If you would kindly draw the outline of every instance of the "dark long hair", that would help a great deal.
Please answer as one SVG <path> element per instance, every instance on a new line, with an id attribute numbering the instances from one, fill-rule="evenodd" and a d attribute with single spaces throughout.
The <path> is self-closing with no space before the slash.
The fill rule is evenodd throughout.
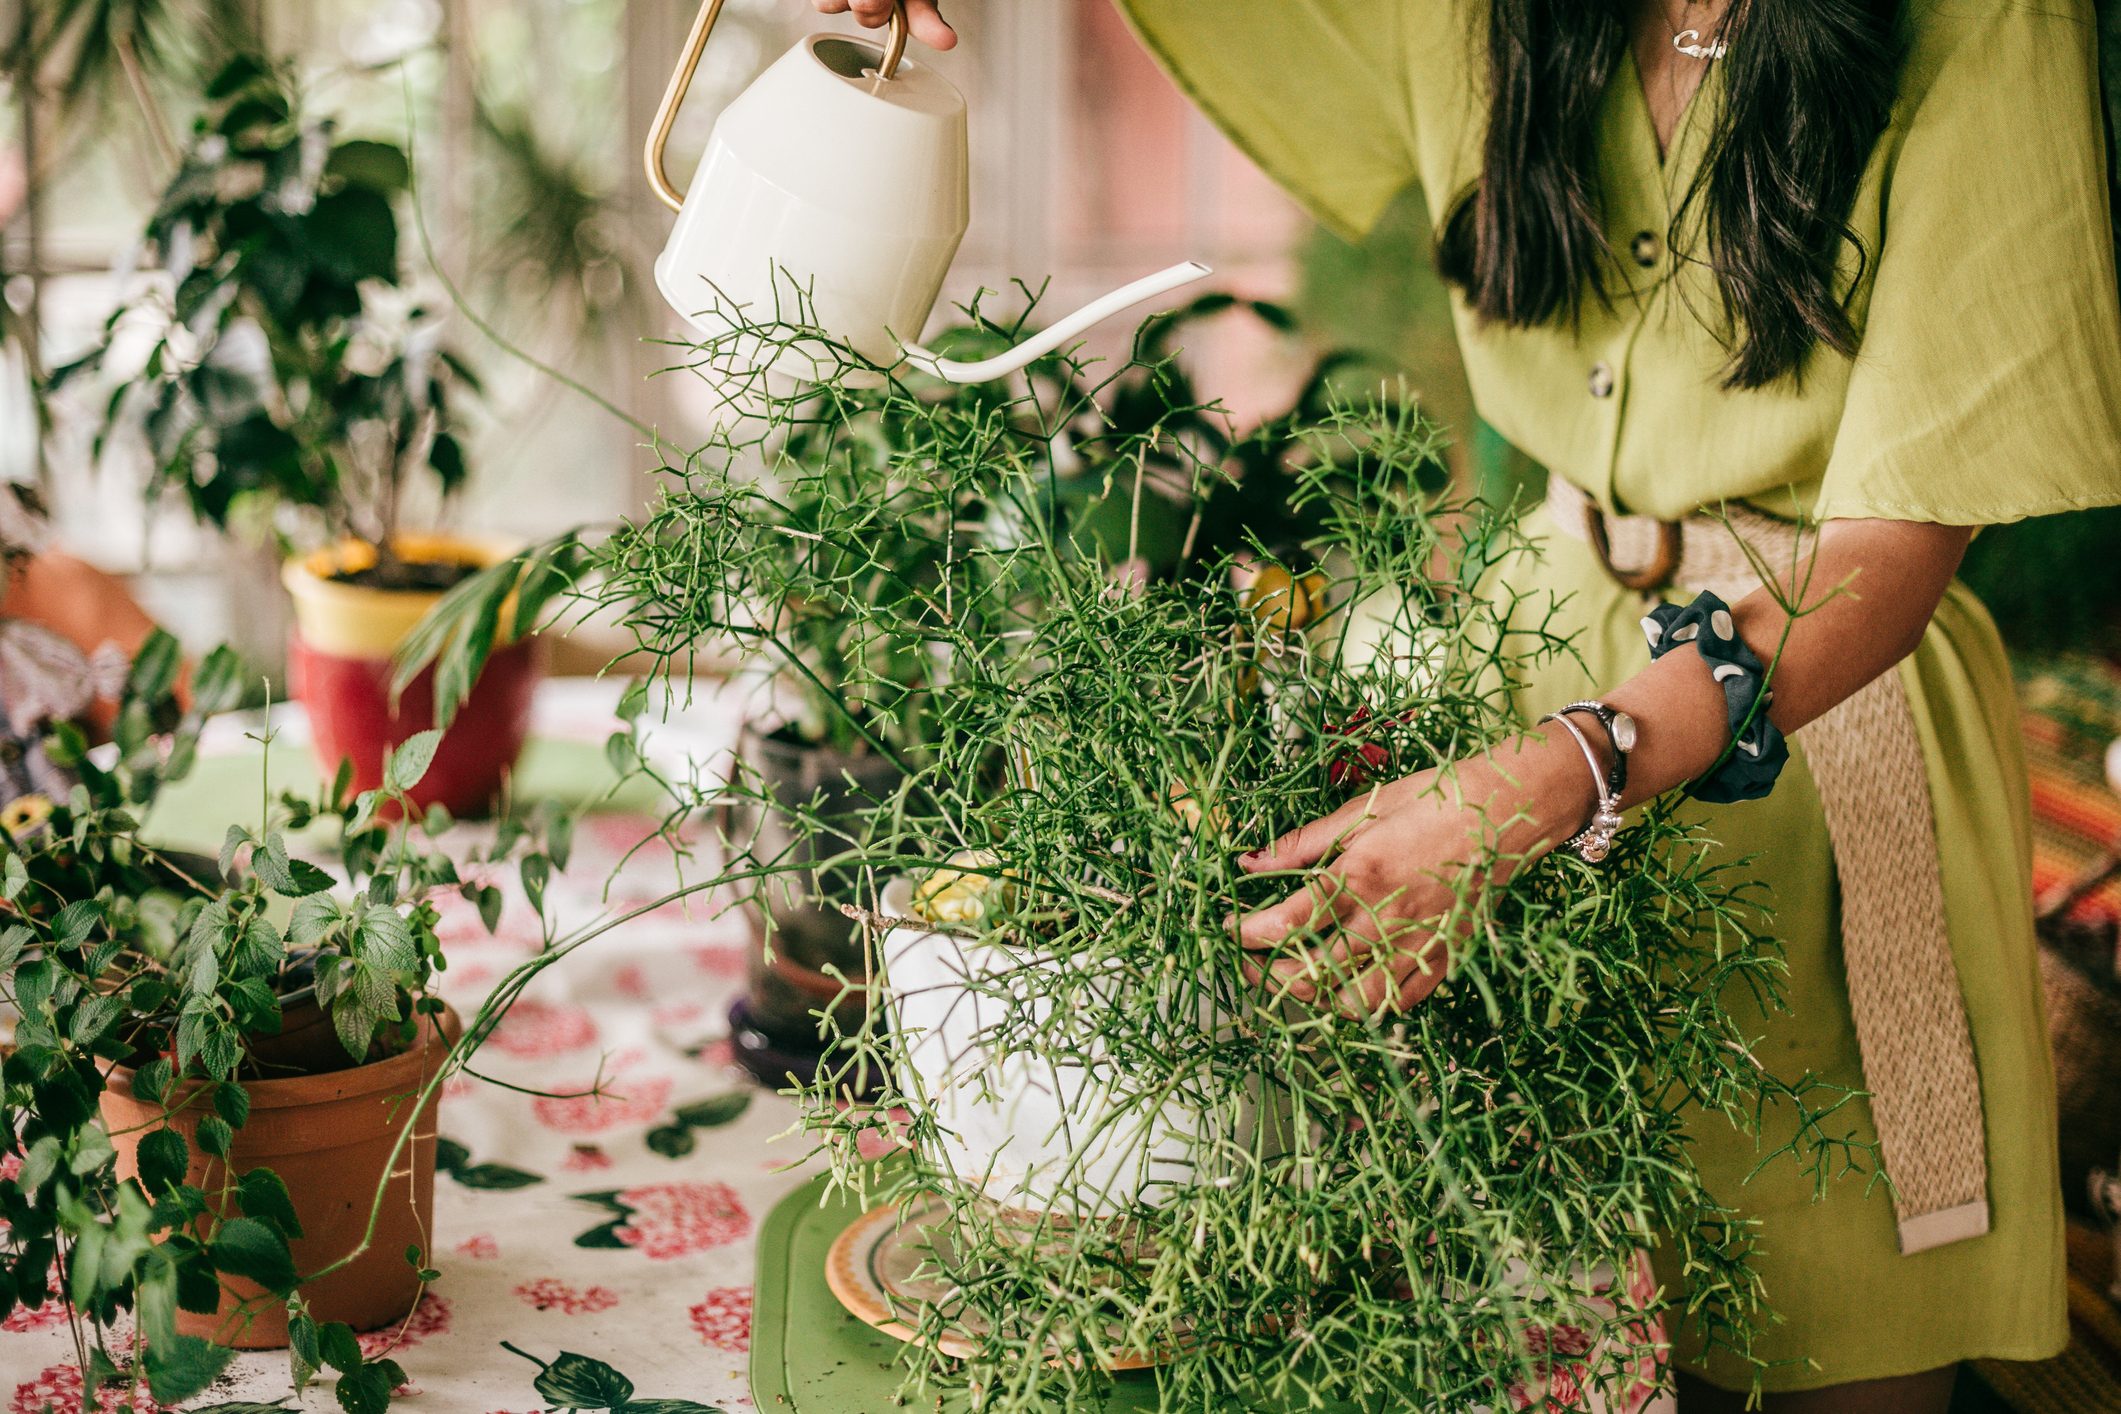
<path id="1" fill-rule="evenodd" d="M 1733 0 L 1722 29 L 1725 98 L 1698 178 L 1666 235 L 1675 259 L 1706 259 L 1716 276 L 1729 355 L 1724 386 L 1753 389 L 1799 374 L 1815 344 L 1852 354 L 1860 335 L 1838 289 L 1843 258 L 1868 259 L 1847 222 L 1853 198 L 1896 98 L 1903 45 L 1899 0 Z M 1630 43 L 1631 0 L 1491 0 L 1488 70 L 1491 108 L 1479 183 L 1456 199 L 1440 241 L 1440 267 L 1483 317 L 1519 328 L 1576 318 L 1587 295 L 1604 301 L 1615 255 L 1604 232 L 1598 178 L 1599 110 Z"/>

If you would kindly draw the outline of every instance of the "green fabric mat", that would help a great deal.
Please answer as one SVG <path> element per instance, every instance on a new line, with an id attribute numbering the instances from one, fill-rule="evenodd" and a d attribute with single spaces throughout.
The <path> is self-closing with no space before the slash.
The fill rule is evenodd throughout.
<path id="1" fill-rule="evenodd" d="M 261 807 L 265 768 L 269 766 L 271 790 L 276 797 L 282 790 L 317 791 L 324 783 L 319 766 L 306 744 L 277 745 L 202 757 L 188 778 L 167 790 L 148 817 L 152 837 L 165 846 L 217 853 L 230 823 L 256 825 Z M 521 803 L 554 798 L 580 806 L 600 802 L 615 778 L 599 744 L 564 740 L 535 740 L 528 744 L 514 775 L 514 797 Z M 638 781 L 598 808 L 607 811 L 648 810 L 654 807 L 654 788 Z"/>
<path id="2" fill-rule="evenodd" d="M 849 1315 L 828 1287 L 825 1277 L 827 1250 L 860 1211 L 842 1195 L 826 1196 L 826 1180 L 820 1176 L 792 1192 L 773 1209 L 759 1231 L 750 1367 L 753 1399 L 761 1414 L 891 1414 L 902 1407 L 893 1402 L 905 1370 L 898 1363 L 906 1346 Z M 1103 1414 L 1157 1410 L 1157 1394 L 1152 1373 L 1118 1375 L 1102 1408 Z M 904 1408 L 922 1413 L 961 1414 L 970 1406 L 961 1396 L 936 1403 L 932 1397 Z M 1354 1414 L 1352 1406 L 1337 1404 L 1316 1409 L 1310 1414 Z"/>

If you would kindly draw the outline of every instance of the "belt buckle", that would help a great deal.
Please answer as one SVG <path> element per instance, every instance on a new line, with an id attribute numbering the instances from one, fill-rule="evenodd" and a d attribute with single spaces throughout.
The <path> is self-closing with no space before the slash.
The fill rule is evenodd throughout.
<path id="1" fill-rule="evenodd" d="M 1658 521 L 1659 541 L 1656 553 L 1648 564 L 1636 570 L 1622 570 L 1613 562 L 1607 522 L 1602 508 L 1593 502 L 1586 506 L 1586 523 L 1590 544 L 1607 573 L 1625 589 L 1647 593 L 1659 592 L 1671 584 L 1683 557 L 1683 526 L 1678 522 Z"/>

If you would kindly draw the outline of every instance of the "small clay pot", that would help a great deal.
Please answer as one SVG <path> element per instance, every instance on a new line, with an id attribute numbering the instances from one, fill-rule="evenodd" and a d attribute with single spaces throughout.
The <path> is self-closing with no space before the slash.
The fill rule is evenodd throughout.
<path id="1" fill-rule="evenodd" d="M 359 1244 L 398 1137 L 409 1122 L 416 1128 L 390 1180 L 369 1246 L 345 1266 L 300 1289 L 319 1322 L 343 1321 L 357 1331 L 374 1330 L 405 1318 L 419 1298 L 420 1282 L 405 1253 L 410 1246 L 432 1253 L 437 1098 L 415 1118 L 405 1100 L 432 1079 L 462 1029 L 454 1010 L 445 1009 L 437 1026 L 423 1022 L 418 1045 L 388 1059 L 320 1074 L 244 1082 L 250 1101 L 249 1121 L 236 1132 L 227 1163 L 237 1175 L 258 1167 L 271 1168 L 285 1183 L 304 1234 L 290 1244 L 296 1270 L 305 1276 L 346 1256 Z M 236 1349 L 283 1348 L 289 1343 L 284 1302 L 244 1281 L 225 1276 L 221 1309 L 212 1315 L 177 1312 L 177 1332 Z M 101 1101 L 102 1117 L 113 1138 L 120 1180 L 137 1175 L 139 1141 L 163 1123 L 164 1106 L 144 1104 L 131 1095 L 132 1071 L 114 1069 Z M 186 1138 L 192 1157 L 187 1179 L 212 1196 L 224 1181 L 223 1161 L 207 1155 L 195 1142 L 198 1120 L 214 1111 L 208 1099 L 194 1099 L 200 1083 L 190 1081 L 167 1094 L 168 1124 Z"/>
<path id="2" fill-rule="evenodd" d="M 867 980 L 867 958 L 855 924 L 837 906 L 854 898 L 855 880 L 833 870 L 807 868 L 769 880 L 762 891 L 772 927 L 771 957 L 760 921 L 748 965 L 748 992 L 732 1009 L 732 1038 L 739 1061 L 765 1084 L 778 1088 L 793 1074 L 806 1082 L 829 1057 L 819 1038 L 818 1013 L 831 1009 L 839 1026 L 850 1032 L 861 1024 L 865 1002 L 861 993 L 844 993 L 839 975 L 858 985 Z M 850 754 L 804 742 L 786 731 L 769 733 L 747 725 L 741 740 L 742 755 L 776 798 L 792 806 L 818 799 L 823 819 L 848 818 L 898 789 L 902 774 L 894 762 L 876 753 Z M 798 839 L 772 811 L 745 814 L 733 824 L 739 841 L 756 835 L 755 854 L 811 866 L 820 853 L 812 841 Z"/>

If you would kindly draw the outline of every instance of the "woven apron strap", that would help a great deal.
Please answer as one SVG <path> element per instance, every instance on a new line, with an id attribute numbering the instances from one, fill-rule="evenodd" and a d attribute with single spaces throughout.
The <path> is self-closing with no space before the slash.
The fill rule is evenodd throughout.
<path id="1" fill-rule="evenodd" d="M 1947 928 L 1933 809 L 1922 743 L 1901 672 L 1890 669 L 1797 734 L 1823 805 L 1840 885 L 1842 947 L 1849 999 L 1886 1173 L 1892 1181 L 1900 1250 L 1906 1255 L 1981 1235 L 1989 1230 L 1984 1114 L 1971 1034 Z M 1678 525 L 1670 581 L 1735 602 L 1761 586 L 1761 577 L 1737 541 L 1742 536 L 1773 574 L 1795 569 L 1799 547 L 1796 526 L 1736 505 L 1720 519 L 1699 514 Z M 1591 544 L 1603 539 L 1609 565 L 1636 566 L 1673 558 L 1675 530 L 1647 516 L 1604 517 L 1585 493 L 1557 477 L 1549 485 L 1548 514 L 1558 530 Z"/>

